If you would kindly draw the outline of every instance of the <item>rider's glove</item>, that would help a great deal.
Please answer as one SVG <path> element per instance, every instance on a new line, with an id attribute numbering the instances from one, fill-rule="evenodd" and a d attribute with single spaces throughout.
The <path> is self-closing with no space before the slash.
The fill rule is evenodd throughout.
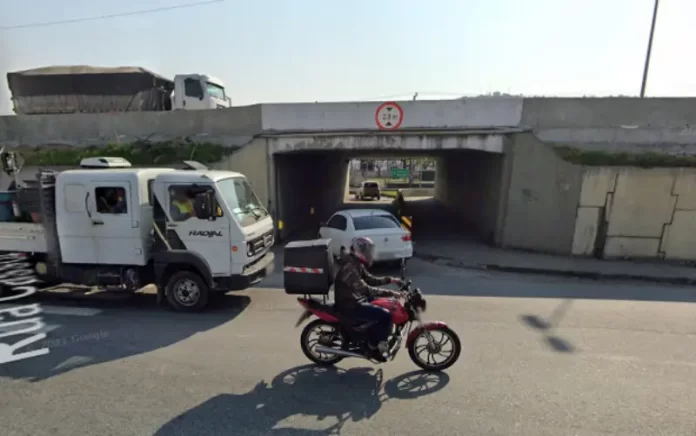
<path id="1" fill-rule="evenodd" d="M 404 282 L 400 279 L 396 278 L 392 278 L 391 280 L 391 284 L 394 284 L 401 288 L 404 284 Z"/>

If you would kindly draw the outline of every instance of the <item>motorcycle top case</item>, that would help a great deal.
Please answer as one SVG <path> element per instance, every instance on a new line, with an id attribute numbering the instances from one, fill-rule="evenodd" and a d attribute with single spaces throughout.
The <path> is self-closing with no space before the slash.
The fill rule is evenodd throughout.
<path id="1" fill-rule="evenodd" d="M 299 295 L 326 295 L 333 284 L 333 257 L 329 250 L 329 240 L 323 239 L 296 241 L 288 243 L 284 249 L 284 286 L 286 294 Z"/>

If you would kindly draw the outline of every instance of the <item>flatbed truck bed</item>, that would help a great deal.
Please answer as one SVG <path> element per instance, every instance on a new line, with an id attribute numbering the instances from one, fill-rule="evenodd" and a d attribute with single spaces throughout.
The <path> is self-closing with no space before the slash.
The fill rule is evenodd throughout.
<path id="1" fill-rule="evenodd" d="M 47 253 L 47 247 L 43 225 L 35 223 L 2 222 L 0 225 L 0 252 Z"/>

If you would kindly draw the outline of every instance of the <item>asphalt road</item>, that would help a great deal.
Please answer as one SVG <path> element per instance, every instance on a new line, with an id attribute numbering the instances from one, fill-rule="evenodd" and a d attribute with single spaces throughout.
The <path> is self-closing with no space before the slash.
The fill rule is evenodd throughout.
<path id="1" fill-rule="evenodd" d="M 405 352 L 381 368 L 360 360 L 344 360 L 335 371 L 312 368 L 299 349 L 299 330 L 292 329 L 300 311 L 294 299 L 277 289 L 256 289 L 222 298 L 209 313 L 197 315 L 178 314 L 155 306 L 154 297 L 145 295 L 130 301 L 69 303 L 44 297 L 33 300 L 43 306 L 50 354 L 0 366 L 0 435 L 15 435 L 373 435 L 636 435 L 696 435 L 696 290 L 629 283 L 602 283 L 454 270 L 414 261 L 408 272 L 429 296 L 428 317 L 447 321 L 460 335 L 465 350 L 459 362 L 444 374 L 428 376 L 417 371 Z M 277 287 L 280 277 L 275 275 L 263 285 Z"/>

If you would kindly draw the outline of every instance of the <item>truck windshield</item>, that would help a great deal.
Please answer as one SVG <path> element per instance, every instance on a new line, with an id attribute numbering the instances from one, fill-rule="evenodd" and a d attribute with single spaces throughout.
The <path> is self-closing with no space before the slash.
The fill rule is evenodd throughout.
<path id="1" fill-rule="evenodd" d="M 220 195 L 243 227 L 250 225 L 269 215 L 265 208 L 264 208 L 247 180 L 244 178 L 235 177 L 219 181 L 217 184 Z"/>
<path id="2" fill-rule="evenodd" d="M 214 84 L 207 82 L 206 84 L 206 88 L 209 95 L 216 98 L 221 100 L 225 100 L 225 92 L 224 88 Z"/>

